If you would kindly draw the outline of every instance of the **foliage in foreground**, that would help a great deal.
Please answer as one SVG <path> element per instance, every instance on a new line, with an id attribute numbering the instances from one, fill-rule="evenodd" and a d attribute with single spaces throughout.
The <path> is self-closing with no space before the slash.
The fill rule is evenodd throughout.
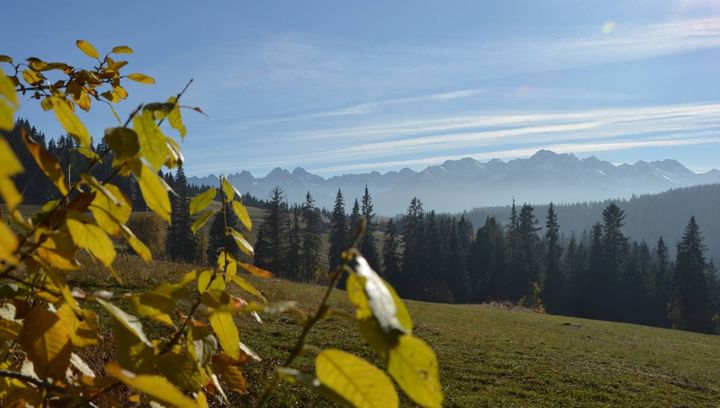
<path id="1" fill-rule="evenodd" d="M 214 401 L 227 401 L 227 393 L 248 390 L 242 363 L 258 356 L 242 342 L 234 317 L 243 314 L 279 313 L 295 306 L 290 303 L 272 304 L 239 271 L 267 278 L 271 276 L 267 271 L 240 261 L 228 249 L 231 242 L 250 257 L 254 250 L 240 231 L 230 226 L 226 216 L 232 210 L 248 232 L 253 226 L 240 194 L 224 177 L 218 185 L 188 202 L 189 215 L 199 214 L 191 229 L 194 233 L 218 213 L 224 217 L 223 243 L 215 267 L 190 271 L 176 281 L 164 282 L 145 292 L 113 293 L 69 286 L 67 282 L 80 267 L 79 252 L 88 252 L 122 284 L 120 275 L 112 268 L 116 255 L 115 240 L 121 238 L 146 262 L 152 262 L 152 253 L 127 225 L 133 206 L 113 178 L 134 176 L 147 207 L 167 222 L 172 220 L 171 189 L 158 174 L 161 168 L 181 167 L 183 159 L 177 140 L 165 135 L 162 125 L 166 122 L 184 139 L 185 135 L 180 100 L 187 88 L 165 102 L 140 105 L 123 123 L 112 106 L 128 96 L 121 82 L 126 79 L 152 85 L 155 79 L 143 74 L 120 74 L 127 62 L 114 59 L 119 55 L 133 53 L 128 46 L 117 46 L 103 58 L 89 42 L 77 41 L 78 48 L 98 63 L 89 71 L 32 57 L 17 64 L 8 56 L 0 56 L 15 71 L 9 78 L 0 70 L 0 130 L 11 131 L 19 93 L 38 100 L 44 110 L 51 111 L 90 162 L 74 182 L 66 179 L 57 158 L 25 133 L 22 140 L 40 168 L 62 197 L 48 202 L 32 217 L 23 216 L 17 208 L 24 200 L 11 179 L 24 171 L 5 138 L 0 138 L 0 195 L 8 210 L 8 221 L 0 223 L 0 347 L 4 357 L 0 364 L 0 401 L 5 406 L 92 406 L 100 402 L 115 405 L 110 392 L 123 384 L 137 392 L 130 401 L 182 407 L 203 407 Z M 393 289 L 377 275 L 358 251 L 352 248 L 342 253 L 342 262 L 331 272 L 330 283 L 315 314 L 305 317 L 302 332 L 258 402 L 263 405 L 281 380 L 306 385 L 331 399 L 358 407 L 393 407 L 400 403 L 391 377 L 412 401 L 427 407 L 441 406 L 442 398 L 436 356 L 426 343 L 412 334 L 413 325 L 406 308 Z M 307 333 L 329 312 L 328 299 L 335 285 L 344 275 L 360 333 L 379 355 L 385 370 L 340 349 L 322 350 L 316 358 L 314 375 L 292 368 L 296 358 L 304 351 Z M 119 126 L 106 129 L 100 154 L 91 149 L 92 137 L 75 112 L 75 107 L 89 112 L 93 101 L 106 103 L 115 114 Z M 104 373 L 95 373 L 75 352 L 112 338 L 116 361 L 107 362 Z M 112 336 L 102 339 L 103 328 L 95 310 L 101 310 L 113 318 Z M 94 166 L 111 161 L 113 172 L 99 180 L 91 174 Z M 149 322 L 167 328 L 152 339 L 142 325 Z M 207 208 L 219 194 L 222 205 L 220 212 Z M 234 295 L 236 288 L 242 290 L 251 300 Z"/>

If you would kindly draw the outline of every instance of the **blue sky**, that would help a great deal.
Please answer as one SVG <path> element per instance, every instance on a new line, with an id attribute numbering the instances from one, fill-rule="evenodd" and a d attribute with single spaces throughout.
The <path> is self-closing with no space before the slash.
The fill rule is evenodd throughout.
<path id="1" fill-rule="evenodd" d="M 135 49 L 126 72 L 144 72 L 157 78 L 157 86 L 128 85 L 131 96 L 120 111 L 126 114 L 142 101 L 163 100 L 180 90 L 190 77 L 196 79 L 184 102 L 202 107 L 209 117 L 185 113 L 190 135 L 183 144 L 188 174 L 231 173 L 245 169 L 262 176 L 275 167 L 302 167 L 323 175 L 424 167 L 454 158 L 471 157 L 479 159 L 528 157 L 541 147 L 619 162 L 676 158 L 697 172 L 720 166 L 720 2 L 712 0 L 560 1 L 306 1 L 221 2 L 160 1 L 130 2 L 36 1 L 31 8 L 22 2 L 3 2 L 0 53 L 19 58 L 31 56 L 80 64 L 91 62 L 75 47 L 75 39 L 87 39 L 101 51 L 123 43 Z M 51 137 L 61 133 L 52 116 L 26 102 L 19 112 Z M 114 119 L 99 104 L 91 115 L 83 116 L 96 138 Z"/>

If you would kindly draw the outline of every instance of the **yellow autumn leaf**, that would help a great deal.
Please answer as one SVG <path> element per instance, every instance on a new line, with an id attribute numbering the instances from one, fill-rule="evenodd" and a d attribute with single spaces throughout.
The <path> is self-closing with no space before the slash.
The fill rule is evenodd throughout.
<path id="1" fill-rule="evenodd" d="M 52 103 L 53 109 L 59 122 L 68 134 L 69 134 L 83 147 L 90 148 L 91 138 L 90 134 L 85 126 L 76 115 L 64 99 L 57 97 L 52 97 Z"/>
<path id="2" fill-rule="evenodd" d="M 129 199 L 117 186 L 110 184 L 102 185 L 98 182 L 96 188 L 95 184 L 90 184 L 95 192 L 95 197 L 89 207 L 90 212 L 92 213 L 99 227 L 104 231 L 113 236 L 118 236 L 121 232 L 121 225 L 126 223 L 129 219 L 132 211 L 132 205 Z M 91 176 L 87 174 L 83 174 L 83 180 L 92 180 L 97 181 Z"/>
<path id="3" fill-rule="evenodd" d="M 359 408 L 390 408 L 399 406 L 399 399 L 392 383 L 385 373 L 365 360 L 343 351 L 335 349 L 325 349 L 315 358 L 315 373 L 318 380 L 325 386 L 353 406 Z"/>
<path id="4" fill-rule="evenodd" d="M 156 375 L 138 374 L 125 370 L 115 363 L 111 362 L 106 365 L 105 370 L 108 375 L 121 381 L 136 390 L 145 394 L 152 399 L 163 404 L 179 408 L 195 408 L 199 407 L 198 403 L 179 390 L 164 377 Z"/>
<path id="5" fill-rule="evenodd" d="M 189 208 L 189 212 L 191 216 L 205 209 L 215 198 L 217 194 L 217 189 L 211 188 L 206 191 L 196 196 L 190 201 Z"/>
<path id="6" fill-rule="evenodd" d="M 66 221 L 67 228 L 73 241 L 78 247 L 87 249 L 94 256 L 102 262 L 106 267 L 110 267 L 116 255 L 116 252 L 112 242 L 106 233 L 96 225 L 82 222 L 78 217 L 69 217 Z"/>
<path id="7" fill-rule="evenodd" d="M 148 263 L 152 261 L 152 254 L 148 247 L 138 238 L 135 235 L 125 224 L 120 224 L 121 231 L 126 240 L 130 246 L 136 253 L 144 262 Z"/>
<path id="8" fill-rule="evenodd" d="M 155 122 L 153 118 L 153 113 L 148 110 L 144 110 L 140 115 L 136 115 L 133 119 L 133 128 L 137 134 L 140 148 L 141 155 L 145 158 L 152 168 L 159 169 L 165 162 L 168 152 L 168 148 L 165 136 Z"/>
<path id="9" fill-rule="evenodd" d="M 238 359 L 240 356 L 239 333 L 233 319 L 232 315 L 229 311 L 217 310 L 211 313 L 209 317 L 210 324 L 217 337 L 220 344 L 225 352 L 234 359 Z"/>
<path id="10" fill-rule="evenodd" d="M 147 75 L 140 73 L 133 73 L 128 75 L 127 74 L 127 78 L 134 81 L 145 84 L 156 84 L 155 79 Z"/>
<path id="11" fill-rule="evenodd" d="M 93 45 L 88 42 L 84 40 L 77 40 L 76 42 L 76 46 L 87 55 L 91 57 L 91 58 L 98 59 L 99 57 L 98 51 L 96 49 Z"/>
<path id="12" fill-rule="evenodd" d="M 218 374 L 224 383 L 227 384 L 229 389 L 242 394 L 247 393 L 247 382 L 245 377 L 238 365 L 230 356 L 221 353 L 212 357 L 212 368 L 214 373 Z"/>
<path id="13" fill-rule="evenodd" d="M 11 131 L 14 125 L 13 115 L 19 104 L 14 85 L 10 79 L 6 76 L 0 68 L 0 130 Z"/>
<path id="14" fill-rule="evenodd" d="M 17 238 L 11 229 L 2 221 L 0 221 L 0 260 L 14 264 L 16 261 L 14 256 L 15 252 L 18 248 L 19 242 Z"/>
<path id="15" fill-rule="evenodd" d="M 21 130 L 21 136 L 26 146 L 30 152 L 38 166 L 58 190 L 61 194 L 66 195 L 68 191 L 66 180 L 60 164 L 55 156 L 48 152 L 45 148 L 30 137 L 27 132 L 24 126 Z"/>
<path id="16" fill-rule="evenodd" d="M 254 256 L 254 250 L 252 246 L 244 237 L 241 233 L 236 230 L 231 229 L 231 233 L 232 237 L 242 252 L 249 256 Z"/>
<path id="17" fill-rule="evenodd" d="M 207 222 L 216 212 L 217 211 L 207 211 L 200 216 L 192 223 L 191 228 L 192 233 L 195 233 L 203 227 Z"/>
<path id="18" fill-rule="evenodd" d="M 238 217 L 242 223 L 248 230 L 252 230 L 252 223 L 251 218 L 246 207 L 241 203 L 237 201 L 233 201 L 232 206 L 235 213 Z"/>
<path id="19" fill-rule="evenodd" d="M 113 48 L 111 52 L 115 54 L 132 54 L 133 52 L 132 48 L 123 45 L 121 46 L 117 46 Z"/>
<path id="20" fill-rule="evenodd" d="M 397 343 L 389 352 L 387 364 L 387 370 L 406 394 L 416 403 L 425 407 L 442 407 L 443 395 L 439 379 L 437 359 L 432 349 L 422 340 L 409 334 L 400 335 Z"/>
<path id="21" fill-rule="evenodd" d="M 138 181 L 142 195 L 148 207 L 166 221 L 170 221 L 171 206 L 166 185 L 155 171 L 143 164 L 137 163 L 133 170 Z"/>
<path id="22" fill-rule="evenodd" d="M 51 377 L 55 379 L 63 379 L 69 363 L 72 349 L 71 338 L 66 326 L 60 319 L 57 314 L 50 311 L 41 305 L 35 305 L 25 316 L 22 330 L 18 338 L 18 342 L 32 363 L 36 374 L 42 378 Z"/>
<path id="23" fill-rule="evenodd" d="M 245 263 L 240 261 L 236 261 L 237 265 L 253 275 L 263 278 L 272 278 L 272 273 L 256 266 L 251 264 Z"/>

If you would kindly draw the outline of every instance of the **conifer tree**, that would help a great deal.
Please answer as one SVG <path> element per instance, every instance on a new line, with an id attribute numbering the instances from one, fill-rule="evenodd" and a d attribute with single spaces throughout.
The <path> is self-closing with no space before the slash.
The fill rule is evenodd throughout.
<path id="1" fill-rule="evenodd" d="M 411 201 L 403 220 L 404 227 L 403 228 L 404 248 L 402 256 L 402 262 L 401 273 L 397 281 L 391 283 L 402 297 L 417 297 L 421 291 L 419 288 L 423 250 L 424 211 L 421 201 L 415 196 Z"/>
<path id="2" fill-rule="evenodd" d="M 374 233 L 376 227 L 373 221 L 374 215 L 374 207 L 372 202 L 372 198 L 366 185 L 362 200 L 361 209 L 362 215 L 366 223 L 366 229 L 361 241 L 359 249 L 371 267 L 376 270 L 379 270 L 379 256 L 375 240 Z"/>
<path id="3" fill-rule="evenodd" d="M 340 189 L 338 189 L 333 210 L 330 221 L 330 230 L 328 259 L 330 270 L 334 270 L 340 262 L 342 252 L 348 248 L 347 244 L 349 235 L 346 220 L 344 201 L 342 193 Z"/>
<path id="4" fill-rule="evenodd" d="M 712 315 L 710 294 L 707 276 L 707 265 L 703 254 L 704 248 L 699 227 L 693 215 L 686 227 L 681 241 L 678 245 L 674 274 L 672 284 L 672 298 L 670 306 L 670 317 L 673 328 L 677 329 L 704 332 L 710 332 L 712 328 Z"/>
<path id="5" fill-rule="evenodd" d="M 347 247 L 351 246 L 355 237 L 358 232 L 362 215 L 361 215 L 359 203 L 357 199 L 355 199 L 349 220 L 349 233 L 347 237 Z"/>
<path id="6" fill-rule="evenodd" d="M 320 258 L 321 240 L 321 221 L 319 211 L 315 206 L 315 202 L 309 190 L 306 195 L 306 199 L 301 209 L 301 215 L 304 226 L 302 233 L 302 248 L 303 270 L 300 279 L 307 282 L 313 281 L 317 270 L 322 263 Z"/>
<path id="7" fill-rule="evenodd" d="M 621 287 L 617 284 L 623 273 L 624 262 L 626 261 L 628 249 L 628 239 L 624 235 L 622 231 L 624 225 L 625 213 L 615 203 L 611 203 L 603 210 L 603 253 L 604 275 L 600 282 L 600 286 L 597 288 L 598 294 L 606 306 L 604 317 L 610 319 L 621 319 L 623 314 L 618 292 Z"/>
<path id="8" fill-rule="evenodd" d="M 261 268 L 266 269 L 280 276 L 286 276 L 287 272 L 286 265 L 287 238 L 288 226 L 288 211 L 283 192 L 279 187 L 275 187 L 272 191 L 266 208 L 266 212 L 262 223 L 259 227 L 254 259 L 255 265 Z"/>
<path id="9" fill-rule="evenodd" d="M 507 299 L 509 295 L 509 282 L 506 272 L 506 251 L 503 230 L 494 217 L 487 217 L 484 226 L 477 230 L 474 242 L 471 243 L 468 258 L 468 271 L 471 283 L 471 301 L 476 302 L 482 302 L 488 300 L 496 300 Z"/>
<path id="10" fill-rule="evenodd" d="M 607 316 L 607 305 L 609 293 L 612 288 L 607 288 L 607 278 L 604 266 L 605 262 L 603 239 L 603 226 L 599 223 L 595 223 L 592 228 L 588 259 L 588 292 L 583 295 L 589 295 L 592 291 L 592 296 L 587 296 L 583 297 L 582 311 L 583 308 L 585 313 L 580 316 L 595 318 L 603 318 Z"/>
<path id="11" fill-rule="evenodd" d="M 650 270 L 648 286 L 648 311 L 646 315 L 648 323 L 654 325 L 664 327 L 669 326 L 668 313 L 668 305 L 671 295 L 671 283 L 672 277 L 669 259 L 668 248 L 661 236 L 656 245 L 654 253 L 654 261 Z"/>
<path id="12" fill-rule="evenodd" d="M 175 195 L 171 195 L 171 203 L 172 207 L 171 220 L 167 235 L 167 255 L 173 260 L 188 262 L 195 262 L 198 258 L 196 237 L 191 230 L 191 224 L 189 212 L 189 206 L 190 198 L 188 195 L 188 183 L 181 165 L 177 170 L 175 177 L 168 175 L 169 183 L 175 192 Z"/>
<path id="13" fill-rule="evenodd" d="M 288 233 L 288 245 L 286 255 L 285 264 L 287 268 L 287 278 L 295 280 L 301 280 L 302 278 L 305 265 L 303 261 L 303 232 L 300 225 L 301 213 L 299 207 L 294 205 L 290 215 L 289 214 L 290 220 L 289 222 L 291 226 Z"/>
<path id="14" fill-rule="evenodd" d="M 391 218 L 386 225 L 383 246 L 383 262 L 385 279 L 391 282 L 395 282 L 399 280 L 401 271 L 400 268 L 400 261 L 398 253 L 399 243 L 395 224 Z"/>
<path id="15" fill-rule="evenodd" d="M 549 207 L 546 222 L 545 239 L 546 243 L 545 264 L 545 283 L 543 293 L 543 303 L 549 313 L 557 313 L 561 311 L 563 301 L 564 281 L 560 265 L 562 254 L 562 249 L 559 243 L 559 226 L 557 214 L 552 203 Z"/>
<path id="16" fill-rule="evenodd" d="M 449 241 L 447 250 L 447 254 L 445 274 L 445 279 L 451 292 L 453 301 L 457 303 L 467 302 L 470 297 L 470 281 L 467 270 L 468 245 L 467 234 L 467 224 L 463 215 L 460 221 L 453 220 L 450 227 Z"/>
<path id="17" fill-rule="evenodd" d="M 537 220 L 533 213 L 534 209 L 529 203 L 522 206 L 517 223 L 517 251 L 514 255 L 518 257 L 519 266 L 516 271 L 517 275 L 513 276 L 513 281 L 515 292 L 515 298 L 531 293 L 533 283 L 539 283 L 540 278 L 539 273 L 540 272 L 538 250 L 539 238 L 537 233 L 540 229 Z"/>

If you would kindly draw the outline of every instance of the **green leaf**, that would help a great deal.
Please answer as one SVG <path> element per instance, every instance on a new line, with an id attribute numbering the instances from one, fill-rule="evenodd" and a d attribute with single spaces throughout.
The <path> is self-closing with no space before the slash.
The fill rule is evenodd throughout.
<path id="1" fill-rule="evenodd" d="M 117 46 L 113 48 L 111 52 L 115 54 L 131 54 L 134 52 L 133 51 L 130 47 L 122 45 L 121 46 Z"/>
<path id="2" fill-rule="evenodd" d="M 203 227 L 207 222 L 217 211 L 212 210 L 214 211 L 208 211 L 204 213 L 199 217 L 195 220 L 191 226 L 191 229 L 192 233 L 195 233 Z"/>
<path id="3" fill-rule="evenodd" d="M 136 390 L 145 394 L 155 401 L 175 407 L 182 408 L 196 408 L 201 406 L 198 403 L 180 391 L 164 377 L 156 375 L 135 374 L 122 368 L 115 363 L 110 362 L 106 365 L 105 369 L 107 374 L 112 377 L 116 378 Z"/>
<path id="4" fill-rule="evenodd" d="M 191 216 L 205 209 L 215 198 L 217 194 L 217 189 L 211 188 L 206 191 L 196 196 L 190 201 L 189 208 L 189 212 Z"/>
<path id="5" fill-rule="evenodd" d="M 93 45 L 88 42 L 84 40 L 77 40 L 76 42 L 76 46 L 87 55 L 91 57 L 91 58 L 98 59 L 99 57 L 98 51 L 96 49 Z"/>
<path id="6" fill-rule="evenodd" d="M 152 345 L 146 336 L 143 330 L 142 325 L 137 317 L 127 313 L 113 304 L 97 297 L 95 301 L 104 307 L 112 316 L 115 321 L 126 329 L 131 334 L 147 346 L 152 347 Z"/>
<path id="7" fill-rule="evenodd" d="M 17 340 L 33 365 L 35 372 L 42 378 L 51 377 L 59 380 L 65 378 L 65 371 L 69 365 L 72 348 L 70 333 L 65 325 L 59 318 L 57 314 L 50 311 L 41 305 L 36 305 L 25 316 L 22 330 Z"/>
<path id="8" fill-rule="evenodd" d="M 315 359 L 315 368 L 316 376 L 321 383 L 341 397 L 350 405 L 360 408 L 390 408 L 399 406 L 398 396 L 391 381 L 384 372 L 361 358 L 337 349 L 328 349 L 321 352 Z"/>
<path id="9" fill-rule="evenodd" d="M 141 155 L 145 158 L 152 168 L 157 170 L 164 164 L 168 154 L 168 148 L 165 136 L 155 122 L 151 110 L 143 110 L 142 114 L 138 115 L 133 118 L 133 128 L 137 134 L 139 142 Z"/>
<path id="10" fill-rule="evenodd" d="M 83 147 L 90 148 L 91 136 L 84 124 L 79 119 L 72 110 L 68 104 L 68 102 L 61 98 L 53 97 L 52 102 L 53 109 L 58 120 L 65 130 L 71 136 Z"/>
<path id="11" fill-rule="evenodd" d="M 239 333 L 237 328 L 233 320 L 232 314 L 228 311 L 220 310 L 216 310 L 210 314 L 209 319 L 210 324 L 217 337 L 222 348 L 228 355 L 237 360 L 240 356 Z"/>
<path id="12" fill-rule="evenodd" d="M 134 73 L 127 75 L 127 78 L 134 81 L 145 84 L 156 84 L 155 80 L 151 77 L 144 74 L 138 73 Z"/>
<path id="13" fill-rule="evenodd" d="M 155 171 L 144 165 L 137 163 L 133 169 L 139 184 L 142 195 L 148 207 L 166 221 L 170 221 L 171 206 L 166 185 Z"/>
<path id="14" fill-rule="evenodd" d="M 252 230 L 252 222 L 247 209 L 243 204 L 237 201 L 232 201 L 232 206 L 235 213 L 238 217 L 242 223 L 248 230 Z"/>
<path id="15" fill-rule="evenodd" d="M 408 334 L 399 337 L 397 345 L 390 350 L 387 363 L 387 370 L 406 394 L 417 404 L 427 407 L 442 407 L 443 395 L 439 379 L 437 358 L 431 348 L 423 340 Z"/>
<path id="16" fill-rule="evenodd" d="M 130 160 L 137 157 L 140 151 L 140 144 L 138 135 L 134 130 L 123 127 L 118 127 L 114 128 L 106 129 L 105 134 L 105 141 L 115 155 L 114 160 L 120 163 Z"/>

